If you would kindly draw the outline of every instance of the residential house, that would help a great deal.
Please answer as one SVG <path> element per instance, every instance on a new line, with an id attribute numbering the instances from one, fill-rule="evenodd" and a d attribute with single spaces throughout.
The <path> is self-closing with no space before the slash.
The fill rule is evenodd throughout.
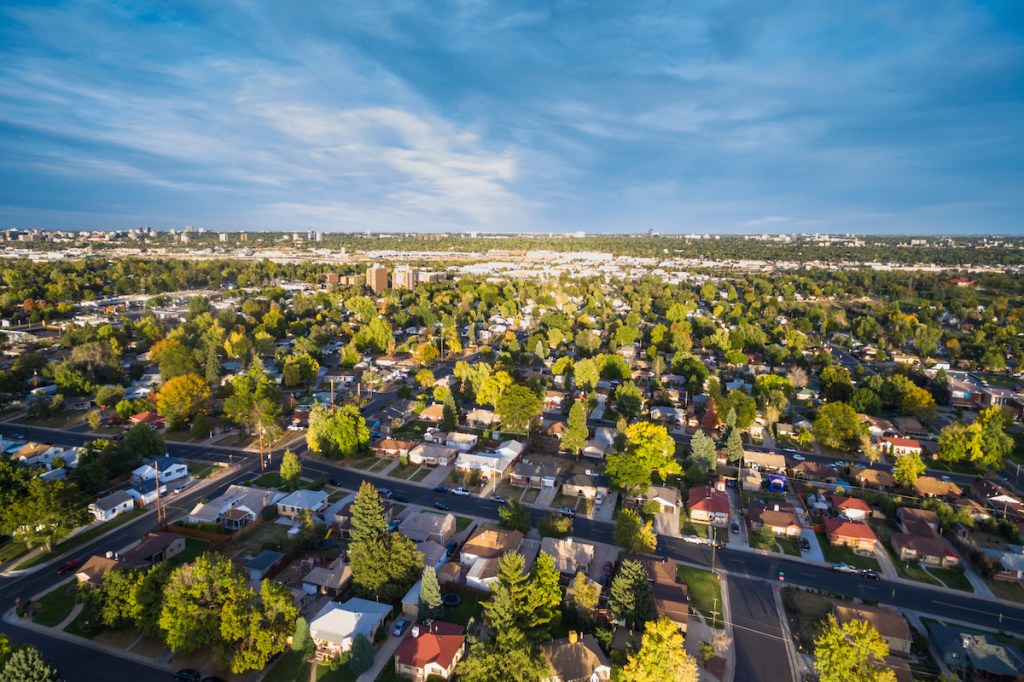
<path id="1" fill-rule="evenodd" d="M 837 477 L 837 472 L 833 469 L 821 463 L 812 461 L 801 461 L 794 465 L 790 466 L 790 471 L 793 478 L 801 479 L 812 481 L 834 482 Z"/>
<path id="2" fill-rule="evenodd" d="M 244 565 L 244 569 L 252 582 L 257 582 L 263 579 L 272 571 L 279 566 L 286 555 L 284 553 L 270 550 L 263 550 L 251 559 Z"/>
<path id="3" fill-rule="evenodd" d="M 198 503 L 186 517 L 186 521 L 193 523 L 214 523 L 219 524 L 232 531 L 238 530 L 254 522 L 264 508 L 273 505 L 285 496 L 277 490 L 243 486 L 231 484 L 223 494 L 205 503 Z"/>
<path id="4" fill-rule="evenodd" d="M 833 495 L 831 501 L 833 507 L 841 517 L 853 521 L 864 521 L 871 515 L 871 508 L 864 499 Z"/>
<path id="5" fill-rule="evenodd" d="M 516 455 L 503 454 L 496 452 L 481 452 L 479 453 L 465 453 L 460 455 L 456 462 L 456 469 L 461 472 L 467 473 L 471 471 L 478 471 L 485 480 L 492 477 L 503 478 L 511 468 L 516 459 Z"/>
<path id="6" fill-rule="evenodd" d="M 1020 497 L 995 480 L 980 477 L 971 487 L 971 493 L 974 498 L 989 508 L 995 510 L 999 516 L 1014 519 L 1024 519 L 1024 505 Z"/>
<path id="7" fill-rule="evenodd" d="M 75 575 L 78 584 L 93 587 L 98 587 L 102 584 L 103 578 L 109 571 L 116 570 L 120 570 L 129 567 L 129 565 L 116 559 L 112 556 L 104 556 L 94 555 L 87 560 L 78 570 Z"/>
<path id="8" fill-rule="evenodd" d="M 429 566 L 433 567 L 437 572 L 447 560 L 448 557 L 446 548 L 440 544 L 431 540 L 421 542 L 417 543 L 416 548 L 423 556 L 423 561 L 424 567 Z"/>
<path id="9" fill-rule="evenodd" d="M 680 504 L 679 490 L 677 488 L 665 486 L 650 486 L 645 493 L 644 497 L 646 501 L 653 502 L 659 506 L 659 511 L 673 513 L 679 508 Z"/>
<path id="10" fill-rule="evenodd" d="M 159 476 L 160 482 L 167 483 L 176 480 L 189 478 L 188 468 L 186 464 L 166 454 L 165 456 L 146 461 L 143 465 L 132 471 L 130 481 L 134 484 L 139 484 L 145 481 L 155 480 Z"/>
<path id="11" fill-rule="evenodd" d="M 148 566 L 163 562 L 183 552 L 186 546 L 186 540 L 184 536 L 166 532 L 155 532 L 148 535 L 144 538 L 134 547 L 120 556 L 122 561 L 135 566 Z"/>
<path id="12" fill-rule="evenodd" d="M 465 414 L 465 424 L 471 428 L 482 429 L 492 428 L 499 422 L 499 418 L 493 411 L 481 408 L 476 408 Z"/>
<path id="13" fill-rule="evenodd" d="M 903 561 L 917 561 L 928 566 L 947 568 L 953 567 L 959 564 L 960 558 L 950 542 L 939 533 L 939 521 L 936 513 L 926 510 L 900 506 L 896 513 L 901 532 L 891 535 L 890 541 L 898 558 Z"/>
<path id="14" fill-rule="evenodd" d="M 920 457 L 924 451 L 922 446 L 917 439 L 898 437 L 882 436 L 878 438 L 878 450 L 895 457 L 899 457 L 908 454 L 916 454 Z"/>
<path id="15" fill-rule="evenodd" d="M 567 422 L 559 419 L 560 420 L 545 420 L 541 427 L 541 434 L 546 437 L 555 439 L 561 441 L 562 437 L 568 426 Z"/>
<path id="16" fill-rule="evenodd" d="M 474 449 L 477 445 L 480 436 L 471 433 L 457 432 L 449 432 L 445 444 L 449 447 L 455 449 L 461 453 L 465 453 Z"/>
<path id="17" fill-rule="evenodd" d="M 650 408 L 650 415 L 653 420 L 658 422 L 667 423 L 679 427 L 684 426 L 686 419 L 686 411 L 678 407 L 660 406 L 654 406 Z"/>
<path id="18" fill-rule="evenodd" d="M 851 469 L 851 477 L 860 485 L 865 488 L 880 490 L 889 490 L 896 486 L 895 481 L 890 473 L 882 470 L 866 468 L 855 467 Z"/>
<path id="19" fill-rule="evenodd" d="M 595 556 L 595 545 L 575 540 L 571 537 L 563 538 L 544 537 L 541 542 L 541 551 L 550 555 L 554 560 L 555 565 L 561 574 L 572 577 L 579 571 L 588 572 Z"/>
<path id="20" fill-rule="evenodd" d="M 691 521 L 724 527 L 728 521 L 730 510 L 730 501 L 727 493 L 715 489 L 706 485 L 692 487 L 689 492 L 689 517 Z"/>
<path id="21" fill-rule="evenodd" d="M 622 559 L 636 561 L 644 567 L 651 585 L 655 616 L 669 618 L 685 634 L 688 627 L 689 603 L 687 586 L 677 581 L 677 562 L 667 557 L 657 558 L 645 555 L 627 555 Z"/>
<path id="22" fill-rule="evenodd" d="M 993 635 L 970 632 L 964 632 L 958 628 L 930 622 L 927 626 L 930 638 L 943 662 L 949 669 L 963 672 L 966 680 L 984 680 L 988 682 L 1019 682 L 1020 673 L 1024 668 L 1024 654 L 1016 647 L 1001 643 Z"/>
<path id="23" fill-rule="evenodd" d="M 962 491 L 955 483 L 938 479 L 930 476 L 919 476 L 913 483 L 911 487 L 915 494 L 921 497 L 942 498 L 951 499 L 961 497 Z"/>
<path id="24" fill-rule="evenodd" d="M 542 674 L 541 682 L 595 682 L 611 679 L 611 664 L 600 647 L 596 638 L 591 634 L 580 635 L 575 632 L 570 632 L 569 637 L 541 643 L 540 648 L 548 666 L 547 675 Z"/>
<path id="25" fill-rule="evenodd" d="M 612 445 L 596 438 L 593 438 L 587 442 L 582 451 L 582 456 L 595 460 L 603 460 L 612 450 Z"/>
<path id="26" fill-rule="evenodd" d="M 418 682 L 424 682 L 429 676 L 450 679 L 456 666 L 466 651 L 466 643 L 463 627 L 441 621 L 433 621 L 428 624 L 416 624 L 394 652 L 395 672 L 398 676 Z"/>
<path id="27" fill-rule="evenodd" d="M 446 544 L 456 534 L 456 520 L 453 514 L 440 514 L 427 511 L 412 514 L 402 521 L 398 528 L 401 533 L 415 542 L 420 542 L 432 540 L 442 545 Z"/>
<path id="28" fill-rule="evenodd" d="M 561 491 L 563 495 L 573 497 L 581 497 L 592 500 L 599 494 L 607 495 L 609 491 L 609 482 L 605 476 L 598 474 L 577 473 L 572 475 L 563 482 Z"/>
<path id="29" fill-rule="evenodd" d="M 485 592 L 491 590 L 491 585 L 498 580 L 498 570 L 499 558 L 480 558 L 473 562 L 466 574 L 466 585 L 471 588 Z"/>
<path id="30" fill-rule="evenodd" d="M 146 424 L 154 429 L 160 429 L 164 428 L 165 424 L 163 417 L 152 411 L 147 411 L 136 414 L 129 417 L 129 421 L 132 425 L 136 425 L 142 423 Z"/>
<path id="31" fill-rule="evenodd" d="M 877 538 L 868 524 L 827 517 L 824 521 L 825 529 L 831 544 L 835 546 L 846 546 L 861 552 L 873 552 Z"/>
<path id="32" fill-rule="evenodd" d="M 409 453 L 409 459 L 410 463 L 432 467 L 445 466 L 454 463 L 459 455 L 459 452 L 454 448 L 448 446 L 431 443 L 420 443 L 413 448 Z"/>
<path id="33" fill-rule="evenodd" d="M 747 516 L 753 529 L 768 525 L 776 536 L 791 537 L 798 537 L 801 533 L 802 527 L 796 514 L 791 505 L 781 505 L 776 503 L 769 506 L 753 500 L 747 506 Z"/>
<path id="34" fill-rule="evenodd" d="M 371 451 L 378 457 L 397 458 L 408 458 L 410 450 L 418 444 L 414 441 L 385 438 L 378 441 L 370 446 Z"/>
<path id="35" fill-rule="evenodd" d="M 132 510 L 135 505 L 134 498 L 124 491 L 117 491 L 92 503 L 88 507 L 89 513 L 98 521 L 106 521 L 111 519 L 124 512 Z"/>
<path id="36" fill-rule="evenodd" d="M 362 635 L 372 642 L 377 631 L 391 613 L 391 606 L 359 598 L 353 598 L 344 603 L 328 602 L 309 623 L 309 631 L 316 648 L 316 656 L 319 661 L 328 661 L 342 653 L 349 651 L 356 636 Z"/>
<path id="37" fill-rule="evenodd" d="M 419 419 L 425 421 L 436 424 L 440 423 L 443 419 L 443 413 L 444 411 L 443 404 L 435 403 L 424 408 L 419 415 Z"/>
<path id="38" fill-rule="evenodd" d="M 545 409 L 552 410 L 559 410 L 563 405 L 565 398 L 565 392 L 549 389 L 545 391 L 543 402 Z"/>
<path id="39" fill-rule="evenodd" d="M 523 461 L 513 467 L 510 479 L 511 484 L 518 487 L 538 488 L 555 487 L 558 483 L 561 468 L 554 465 L 528 463 Z"/>
<path id="40" fill-rule="evenodd" d="M 917 439 L 927 439 L 931 434 L 930 430 L 923 426 L 919 420 L 915 417 L 896 417 L 892 420 L 897 430 L 908 438 Z"/>
<path id="41" fill-rule="evenodd" d="M 382 423 L 387 425 L 396 424 L 400 426 L 404 426 L 416 418 L 415 402 L 407 399 L 402 399 L 390 405 L 378 414 L 378 418 Z M 443 407 L 438 404 L 437 407 Z"/>
<path id="42" fill-rule="evenodd" d="M 1013 550 L 998 550 L 982 548 L 983 552 L 995 558 L 999 565 L 998 569 L 993 577 L 997 580 L 1008 582 L 1016 582 L 1024 580 L 1024 547 L 1018 546 L 1014 546 Z"/>
<path id="43" fill-rule="evenodd" d="M 277 502 L 277 508 L 280 516 L 293 519 L 300 517 L 303 513 L 308 511 L 311 515 L 316 516 L 326 509 L 328 505 L 328 495 L 325 491 L 300 489 L 289 494 Z"/>
<path id="44" fill-rule="evenodd" d="M 912 632 L 906 618 L 898 611 L 888 607 L 857 605 L 842 605 L 836 604 L 834 608 L 835 617 L 839 624 L 843 625 L 854 620 L 862 620 L 873 626 L 888 644 L 891 653 L 906 657 L 910 655 L 912 643 Z"/>
<path id="45" fill-rule="evenodd" d="M 349 567 L 340 556 L 326 566 L 315 566 L 302 578 L 302 588 L 305 593 L 312 595 L 326 595 L 339 596 L 351 582 L 352 572 Z"/>
<path id="46" fill-rule="evenodd" d="M 524 537 L 522 533 L 518 531 L 501 529 L 493 526 L 483 526 L 477 530 L 461 548 L 460 563 L 466 565 L 471 565 L 479 558 L 498 558 L 508 551 L 516 551 L 521 547 Z"/>
<path id="47" fill-rule="evenodd" d="M 783 455 L 776 453 L 753 451 L 748 451 L 744 450 L 743 460 L 747 467 L 758 471 L 777 472 L 784 472 L 787 466 L 785 458 Z"/>

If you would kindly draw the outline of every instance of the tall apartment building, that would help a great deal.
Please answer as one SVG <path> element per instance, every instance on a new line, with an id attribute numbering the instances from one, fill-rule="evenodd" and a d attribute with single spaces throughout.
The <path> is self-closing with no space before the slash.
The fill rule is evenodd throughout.
<path id="1" fill-rule="evenodd" d="M 393 285 L 395 289 L 400 289 L 413 290 L 419 282 L 418 271 L 414 270 L 409 265 L 403 265 L 396 267 L 393 271 Z"/>
<path id="2" fill-rule="evenodd" d="M 378 264 L 375 264 L 368 268 L 366 275 L 366 284 L 376 295 L 388 289 L 388 269 Z"/>

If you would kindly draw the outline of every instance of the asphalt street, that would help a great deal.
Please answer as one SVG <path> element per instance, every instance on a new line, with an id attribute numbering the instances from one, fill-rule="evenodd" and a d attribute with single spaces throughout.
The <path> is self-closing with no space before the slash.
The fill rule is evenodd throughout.
<path id="1" fill-rule="evenodd" d="M 782 682 L 796 679 L 790 664 L 783 632 L 779 620 L 773 590 L 778 589 L 777 585 L 730 576 L 728 582 L 730 608 L 736 656 L 735 680 L 758 682 Z"/>

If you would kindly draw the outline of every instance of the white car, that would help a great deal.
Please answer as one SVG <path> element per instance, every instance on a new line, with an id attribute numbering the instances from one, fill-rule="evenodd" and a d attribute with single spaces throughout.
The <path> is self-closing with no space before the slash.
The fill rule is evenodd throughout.
<path id="1" fill-rule="evenodd" d="M 799 454 L 794 454 L 791 458 L 797 461 L 805 461 L 806 458 L 803 455 Z"/>
<path id="2" fill-rule="evenodd" d="M 451 493 L 457 496 L 470 496 L 470 492 L 466 488 L 462 487 L 459 487 L 452 489 Z"/>
<path id="3" fill-rule="evenodd" d="M 598 493 L 595 497 L 594 501 L 595 505 L 600 505 L 604 502 L 605 497 L 603 493 Z"/>

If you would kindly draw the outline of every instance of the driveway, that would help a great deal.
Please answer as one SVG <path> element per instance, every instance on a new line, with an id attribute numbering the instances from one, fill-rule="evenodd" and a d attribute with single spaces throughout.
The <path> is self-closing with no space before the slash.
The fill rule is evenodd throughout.
<path id="1" fill-rule="evenodd" d="M 812 528 L 804 527 L 801 531 L 801 538 L 807 539 L 810 545 L 810 550 L 805 551 L 801 550 L 803 558 L 822 562 L 826 561 L 820 546 L 818 538 Z"/>

